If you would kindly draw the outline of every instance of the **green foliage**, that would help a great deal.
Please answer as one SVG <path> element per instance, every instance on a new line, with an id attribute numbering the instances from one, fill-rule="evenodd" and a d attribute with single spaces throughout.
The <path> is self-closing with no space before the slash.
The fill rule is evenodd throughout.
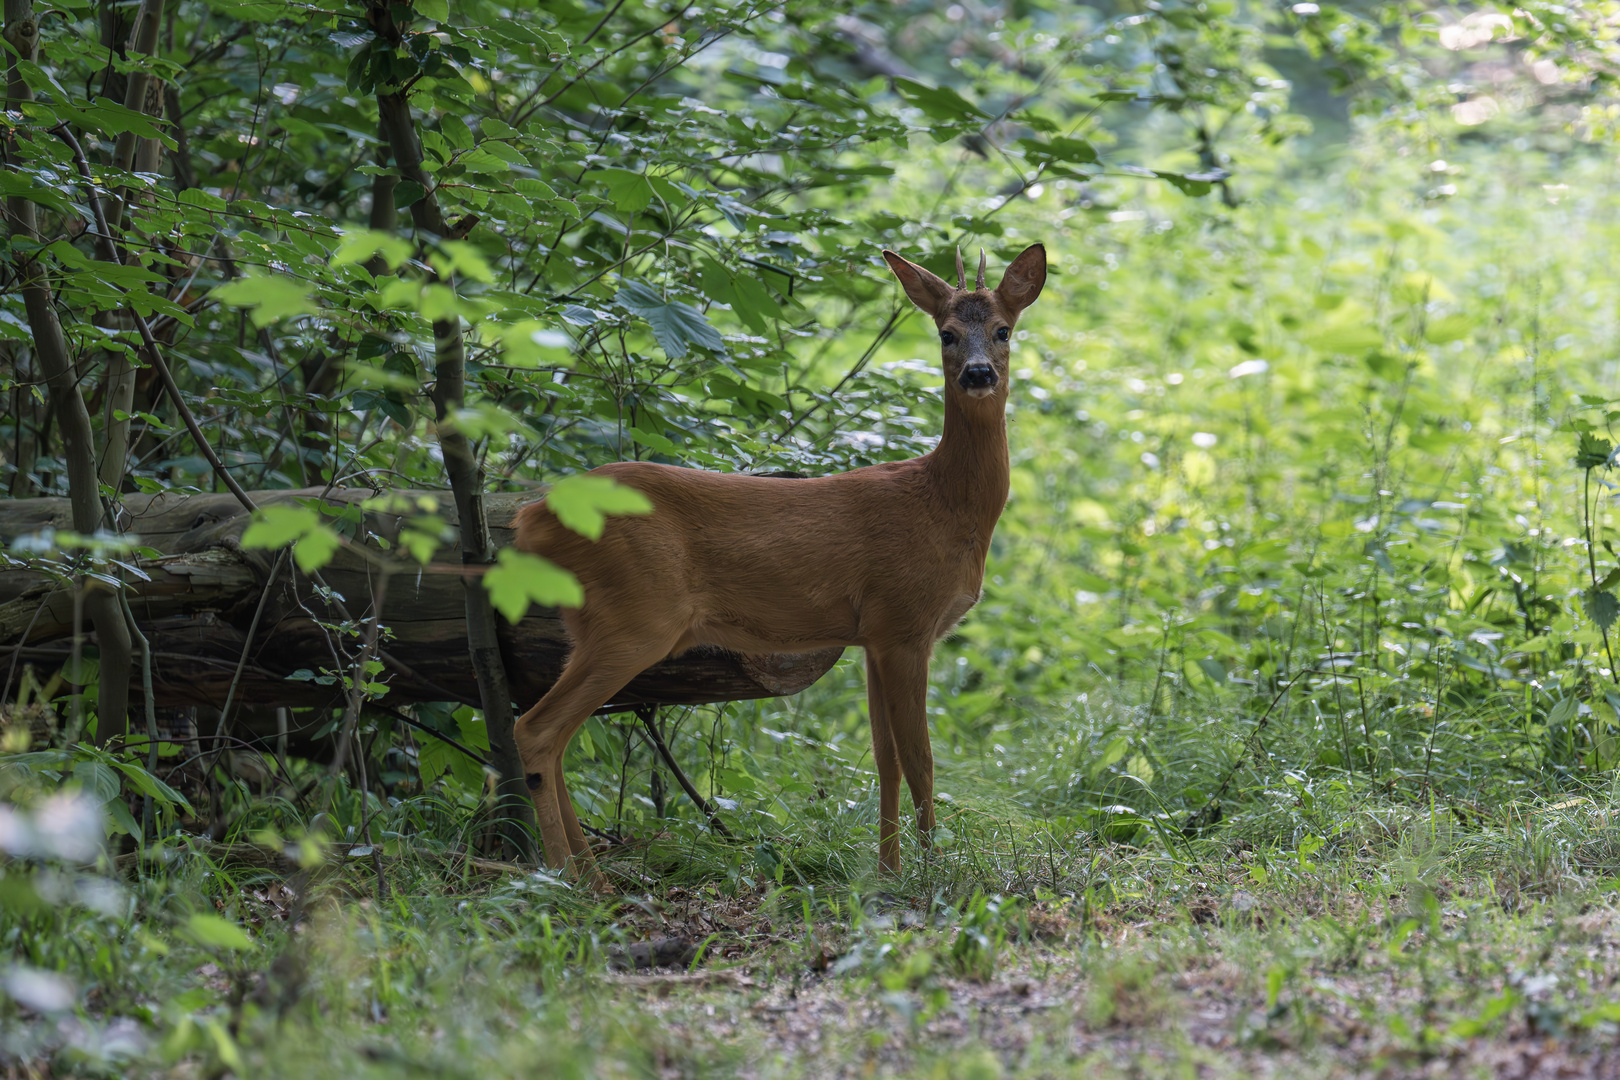
<path id="1" fill-rule="evenodd" d="M 291 543 L 295 562 L 306 573 L 315 571 L 329 563 L 342 543 L 341 537 L 334 530 L 322 523 L 320 512 L 312 506 L 281 503 L 261 508 L 241 537 L 242 547 L 252 549 L 279 548 Z"/>
<path id="2" fill-rule="evenodd" d="M 652 512 L 653 504 L 642 492 L 614 481 L 610 477 L 594 475 L 580 475 L 563 478 L 547 492 L 546 505 L 567 528 L 592 540 L 599 539 L 605 527 L 607 515 L 644 515 Z"/>
<path id="3" fill-rule="evenodd" d="M 1065 1030 L 1128 1036 L 1160 1024 L 1206 932 L 1246 980 L 1231 1016 L 1241 1045 L 1271 1053 L 1321 1037 L 1323 980 L 1380 964 L 1353 1002 L 1387 1045 L 1426 1059 L 1510 1030 L 1604 1033 L 1616 1020 L 1598 985 L 1534 905 L 1572 883 L 1620 874 L 1611 820 L 1620 758 L 1613 317 L 1612 45 L 1603 10 L 1535 4 L 1486 23 L 1437 10 L 1159 3 L 1129 12 L 1069 5 L 848 7 L 444 4 L 339 9 L 185 1 L 170 6 L 158 56 L 128 50 L 130 8 L 50 11 L 0 183 L 38 217 L 39 235 L 8 234 L 9 287 L 0 291 L 1 476 L 14 494 L 69 492 L 21 284 L 43 269 L 102 447 L 116 422 L 132 424 L 128 468 L 98 495 L 216 490 L 123 309 L 145 313 L 223 464 L 249 489 L 374 486 L 368 510 L 400 518 L 387 558 L 403 577 L 454 538 L 437 506 L 396 493 L 445 487 L 443 434 L 467 438 L 489 489 L 548 489 L 562 525 L 595 540 L 610 516 L 649 513 L 646 496 L 586 471 L 617 460 L 816 475 L 927 452 L 942 423 L 933 327 L 912 313 L 877 257 L 890 246 L 949 276 L 956 247 L 988 249 L 992 271 L 1034 239 L 1052 253 L 1048 290 L 1019 326 L 1012 367 L 1012 495 L 993 542 L 982 602 L 938 649 L 928 695 L 941 801 L 931 853 L 906 838 L 906 877 L 870 880 L 878 820 L 863 676 L 853 654 L 800 698 L 664 711 L 653 720 L 696 791 L 740 839 L 724 844 L 629 717 L 592 717 L 570 749 L 566 779 L 627 900 L 602 909 L 544 874 L 483 879 L 470 853 L 496 840 L 484 718 L 459 702 L 381 710 L 387 665 L 359 657 L 357 624 L 326 626 L 340 658 L 299 681 L 366 692 L 351 735 L 367 784 L 277 759 L 250 782 L 211 761 L 207 816 L 135 754 L 82 747 L 101 656 L 22 663 L 8 712 L 0 808 L 28 827 L 0 873 L 8 1046 L 63 1073 L 389 1071 L 540 1071 L 721 1072 L 755 1056 L 665 1037 L 632 1006 L 603 1020 L 602 950 L 687 906 L 781 905 L 754 943 L 804 923 L 782 977 L 798 992 L 805 962 L 894 1025 L 906 1054 L 962 990 L 1052 963 L 1027 944 L 1037 917 L 1059 905 L 1078 922 Z M 137 538 L 41 532 L 12 541 L 5 562 L 58 589 L 116 588 L 143 571 Z M 242 540 L 315 571 L 360 536 L 350 515 L 310 501 L 265 506 Z M 49 845 L 37 822 L 49 799 L 101 814 L 146 855 L 118 885 Z M 482 582 L 503 617 L 587 599 L 564 568 L 505 549 Z M 285 934 L 267 884 L 198 839 L 214 822 L 311 875 L 304 931 Z M 379 137 L 379 97 L 405 95 L 424 160 L 408 177 Z M 176 97 L 161 123 L 119 103 L 133 71 L 153 70 Z M 971 1046 L 913 1071 L 986 1076 L 1025 1066 Z M 98 254 L 88 201 L 124 199 L 117 266 Z M 465 348 L 465 400 L 440 397 L 451 338 Z M 1142 921 L 1198 924 L 1180 946 L 1143 945 Z M 294 730 L 332 737 L 343 714 L 299 709 Z M 853 889 L 899 897 L 913 921 L 866 911 Z M 1556 953 L 1568 980 L 1556 988 L 1523 975 Z M 127 408 L 113 397 L 123 360 L 143 368 Z M 1289 921 L 1337 888 L 1351 898 L 1307 924 Z M 113 156 L 121 132 L 151 140 L 130 164 Z M 126 1021 L 144 1034 L 135 1050 L 104 1036 Z M 56 126 L 87 147 L 88 185 Z M 1478 876 L 1442 907 L 1441 876 Z M 444 236 L 412 216 L 438 208 Z"/>
<path id="4" fill-rule="evenodd" d="M 500 551 L 495 565 L 484 574 L 483 583 L 495 608 L 510 622 L 516 623 L 523 617 L 532 603 L 550 606 L 578 607 L 583 603 L 584 595 L 578 582 L 571 573 L 542 557 L 507 547 Z"/>

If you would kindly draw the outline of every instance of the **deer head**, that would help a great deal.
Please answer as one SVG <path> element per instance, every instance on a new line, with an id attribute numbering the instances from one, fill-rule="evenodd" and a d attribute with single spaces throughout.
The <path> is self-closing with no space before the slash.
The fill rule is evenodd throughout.
<path id="1" fill-rule="evenodd" d="M 1036 300 L 1044 285 L 1047 259 L 1043 244 L 1035 244 L 1024 250 L 1009 267 L 999 285 L 993 290 L 985 288 L 985 257 L 982 251 L 975 287 L 968 289 L 960 251 L 957 256 L 958 287 L 954 288 L 935 274 L 887 250 L 881 253 L 913 303 L 934 320 L 940 337 L 947 394 L 965 402 L 994 400 L 997 405 L 1006 403 L 1011 334 L 1021 313 Z"/>

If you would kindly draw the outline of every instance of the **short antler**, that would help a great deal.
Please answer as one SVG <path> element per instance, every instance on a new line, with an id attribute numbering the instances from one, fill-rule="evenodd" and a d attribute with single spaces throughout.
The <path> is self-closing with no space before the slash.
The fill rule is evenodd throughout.
<path id="1" fill-rule="evenodd" d="M 976 283 L 976 288 L 981 289 L 985 288 L 985 278 L 987 259 L 984 249 L 981 247 L 981 256 L 978 269 Z"/>
<path id="2" fill-rule="evenodd" d="M 966 290 L 965 268 L 961 249 L 959 245 L 956 250 L 956 265 L 958 276 L 958 288 L 962 290 Z"/>

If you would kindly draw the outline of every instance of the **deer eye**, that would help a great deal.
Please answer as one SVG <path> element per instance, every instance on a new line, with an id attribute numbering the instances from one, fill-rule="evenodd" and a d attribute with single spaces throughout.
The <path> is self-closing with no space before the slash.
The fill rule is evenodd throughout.
<path id="1" fill-rule="evenodd" d="M 956 338 L 955 334 L 949 331 L 940 331 L 940 339 L 943 346 L 950 346 L 956 342 Z"/>
<path id="2" fill-rule="evenodd" d="M 996 340 L 1003 342 L 1008 341 L 1010 336 L 1010 328 L 1004 326 L 998 329 L 995 334 Z"/>

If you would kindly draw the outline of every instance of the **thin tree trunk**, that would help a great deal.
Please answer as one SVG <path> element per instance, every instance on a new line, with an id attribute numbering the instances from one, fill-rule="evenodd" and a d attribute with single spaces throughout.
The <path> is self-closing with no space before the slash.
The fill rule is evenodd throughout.
<path id="1" fill-rule="evenodd" d="M 433 322 L 437 370 L 433 398 L 443 459 L 458 511 L 462 563 L 469 565 L 488 565 L 494 552 L 483 507 L 484 477 L 472 445 L 463 433 L 442 426 L 447 414 L 463 406 L 465 389 L 465 344 L 459 316 Z M 533 822 L 533 812 L 514 736 L 514 716 L 509 682 L 500 650 L 494 611 L 480 579 L 464 581 L 469 650 L 480 693 L 494 764 L 502 776 L 497 787 L 501 816 L 527 824 Z M 378 92 L 380 124 L 401 176 L 423 186 L 424 193 L 410 208 L 417 230 L 436 240 L 449 236 L 430 178 L 423 168 L 423 155 L 408 101 L 401 92 Z M 400 35 L 387 6 L 372 7 L 378 36 L 390 47 L 396 46 Z M 509 829 L 505 839 L 531 860 L 535 857 L 531 830 Z"/>
<path id="2" fill-rule="evenodd" d="M 79 389 L 66 339 L 52 303 L 50 281 L 44 263 L 33 257 L 17 267 L 39 369 L 49 387 L 51 405 L 61 425 L 74 530 L 87 535 L 106 524 L 97 475 L 94 440 L 89 413 Z M 103 744 L 126 733 L 129 687 L 133 663 L 130 634 L 117 596 L 98 587 L 84 597 L 84 607 L 95 630 L 100 656 L 96 743 Z M 15 51 L 8 75 L 8 104 L 13 108 L 32 99 L 32 92 L 18 72 L 17 59 L 37 60 L 39 38 L 32 0 L 5 0 L 5 37 Z M 13 235 L 37 241 L 39 237 L 35 205 L 22 197 L 6 199 L 7 215 Z M 15 142 L 7 150 L 14 161 Z"/>
<path id="3" fill-rule="evenodd" d="M 129 415 L 133 412 L 137 365 L 128 353 L 111 351 L 105 353 L 107 368 L 104 389 L 104 443 L 99 472 L 101 484 L 121 492 L 127 466 L 130 422 Z M 113 164 L 116 169 L 154 172 L 159 164 L 160 143 L 155 139 L 137 137 L 131 130 L 120 133 L 114 146 Z M 128 52 L 136 57 L 155 54 L 166 0 L 143 0 L 129 38 Z M 147 69 L 132 73 L 126 86 L 125 107 L 150 116 L 162 116 L 164 84 Z M 121 228 L 128 192 L 121 192 L 107 202 L 108 225 L 116 232 Z M 107 313 L 97 320 L 113 327 L 122 321 L 117 313 Z"/>
<path id="4" fill-rule="evenodd" d="M 156 53 L 159 35 L 164 17 L 165 0 L 142 0 L 131 30 L 127 52 L 132 58 L 149 57 Z M 161 116 L 163 107 L 163 83 L 146 67 L 129 74 L 124 100 L 125 108 L 150 116 Z M 156 169 L 158 142 L 143 138 L 128 130 L 119 134 L 115 143 L 112 163 L 115 169 Z M 107 208 L 108 224 L 115 231 L 121 229 L 128 191 L 118 192 Z"/>
<path id="5" fill-rule="evenodd" d="M 32 476 L 39 451 L 39 441 L 44 426 L 29 387 L 35 381 L 31 374 L 34 366 L 32 351 L 14 347 L 9 350 L 17 379 L 12 391 L 13 443 L 11 450 L 15 471 L 8 489 L 12 498 L 26 498 L 38 493 Z"/>

